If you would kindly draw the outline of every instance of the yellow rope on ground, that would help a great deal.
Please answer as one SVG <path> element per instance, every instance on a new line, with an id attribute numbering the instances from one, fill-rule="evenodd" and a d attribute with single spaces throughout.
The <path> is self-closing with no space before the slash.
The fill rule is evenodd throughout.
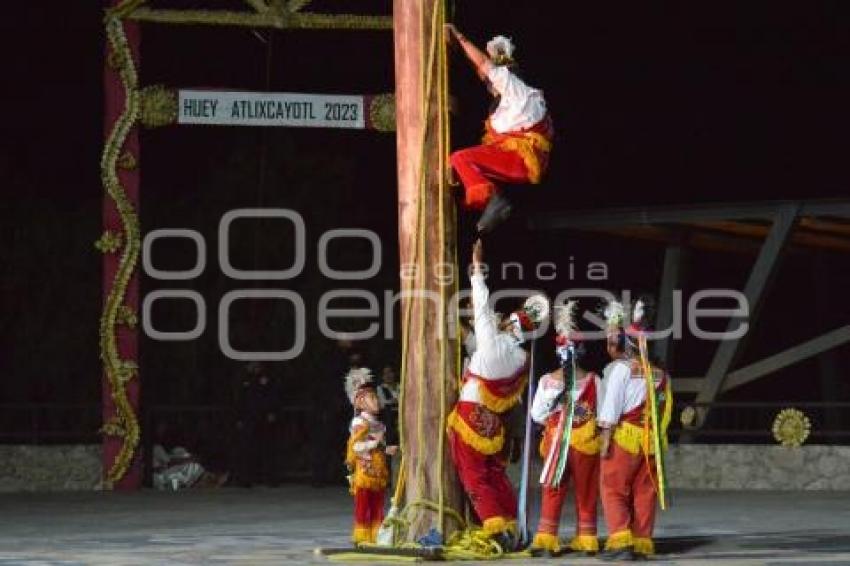
<path id="1" fill-rule="evenodd" d="M 339 553 L 328 555 L 327 558 L 332 561 L 357 562 L 366 562 L 370 563 L 379 562 L 421 562 L 421 558 L 413 556 L 389 555 L 374 553 L 375 554 L 367 553 L 348 552 L 346 553 Z"/>

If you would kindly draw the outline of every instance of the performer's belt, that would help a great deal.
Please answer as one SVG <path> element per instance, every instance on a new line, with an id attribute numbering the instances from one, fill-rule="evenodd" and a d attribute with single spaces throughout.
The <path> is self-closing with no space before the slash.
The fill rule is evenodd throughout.
<path id="1" fill-rule="evenodd" d="M 614 428 L 613 439 L 623 450 L 636 455 L 642 452 L 644 444 L 644 436 L 645 432 L 644 423 L 644 403 L 641 403 L 639 406 L 623 415 L 619 424 Z M 666 430 L 666 425 L 662 430 L 661 444 L 665 451 L 667 446 Z M 649 455 L 655 455 L 654 443 L 650 437 L 649 448 Z"/>
<path id="2" fill-rule="evenodd" d="M 598 454 L 600 449 L 599 438 L 596 433 L 596 423 L 595 419 L 590 419 L 578 424 L 574 424 L 570 436 L 570 447 L 573 449 L 585 454 L 592 455 Z M 557 418 L 550 417 L 546 425 L 539 447 L 541 457 L 545 459 L 549 451 L 553 437 L 556 433 L 555 428 L 557 425 Z"/>
<path id="3" fill-rule="evenodd" d="M 498 453 L 503 449 L 505 436 L 504 425 L 500 416 L 481 404 L 463 401 L 459 401 L 447 419 L 447 429 L 452 431 L 466 444 L 482 454 L 489 455 Z"/>
<path id="4" fill-rule="evenodd" d="M 527 381 L 528 364 L 526 363 L 511 376 L 499 379 L 486 379 L 473 373 L 467 369 L 464 375 L 464 382 L 474 378 L 478 381 L 481 403 L 490 410 L 496 413 L 502 413 L 510 409 L 519 401 Z"/>
<path id="5" fill-rule="evenodd" d="M 516 152 L 521 158 L 526 168 L 529 180 L 533 184 L 538 184 L 548 165 L 548 159 L 552 144 L 553 130 L 550 118 L 548 114 L 531 128 L 514 132 L 499 133 L 492 129 L 488 119 L 485 123 L 485 133 L 482 139 L 483 145 L 494 145 L 506 151 Z"/>

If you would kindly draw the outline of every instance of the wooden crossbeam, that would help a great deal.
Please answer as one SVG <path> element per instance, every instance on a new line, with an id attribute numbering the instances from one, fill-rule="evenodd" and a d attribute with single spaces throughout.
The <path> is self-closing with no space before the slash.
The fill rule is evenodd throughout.
<path id="1" fill-rule="evenodd" d="M 825 220 L 817 218 L 808 217 L 800 218 L 799 226 L 811 231 L 842 236 L 850 236 L 850 223 L 843 223 Z"/>
<path id="2" fill-rule="evenodd" d="M 798 203 L 783 206 L 775 218 L 773 226 L 751 271 L 743 292 L 749 307 L 749 320 L 757 320 L 767 290 L 774 279 L 787 242 L 796 223 L 800 207 Z M 735 340 L 725 340 L 720 343 L 696 399 L 697 403 L 712 403 L 722 390 L 730 369 L 742 352 L 748 337 L 752 332 L 752 328 L 745 335 Z M 738 328 L 740 321 L 734 319 L 729 321 L 727 331 L 732 332 Z M 690 435 L 685 435 L 679 441 L 690 441 Z"/>
<path id="3" fill-rule="evenodd" d="M 575 229 L 579 230 L 629 238 L 634 238 L 652 242 L 684 246 L 697 249 L 752 255 L 757 254 L 760 248 L 759 244 L 750 240 L 726 235 L 701 232 L 682 233 L 682 230 L 664 226 L 641 226 L 628 225 L 620 227 L 602 227 L 596 228 L 589 226 Z"/>
<path id="4" fill-rule="evenodd" d="M 784 368 L 850 342 L 850 325 L 847 325 L 792 347 L 729 373 L 721 390 L 725 392 L 745 384 L 750 383 Z M 685 393 L 695 393 L 701 390 L 704 378 L 678 378 L 673 381 L 675 391 Z"/>
<path id="5" fill-rule="evenodd" d="M 800 206 L 800 216 L 850 218 L 850 199 L 837 200 L 748 202 L 673 206 L 637 207 L 631 208 L 578 210 L 543 212 L 533 216 L 528 223 L 532 230 L 573 229 L 583 229 L 597 227 L 616 227 L 628 225 L 669 224 L 687 224 L 695 221 L 762 220 L 769 221 L 780 211 L 789 206 L 796 205 Z"/>
<path id="6" fill-rule="evenodd" d="M 695 221 L 690 225 L 744 237 L 763 239 L 769 234 L 770 225 L 730 221 Z M 829 249 L 836 251 L 850 252 L 850 239 L 832 235 L 818 234 L 800 230 L 796 230 L 791 237 L 792 244 Z M 848 234 L 850 234 L 850 226 L 848 226 Z"/>

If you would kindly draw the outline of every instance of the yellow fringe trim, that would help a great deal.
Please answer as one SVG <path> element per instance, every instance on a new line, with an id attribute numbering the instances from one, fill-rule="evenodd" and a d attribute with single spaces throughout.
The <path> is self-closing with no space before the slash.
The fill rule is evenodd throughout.
<path id="1" fill-rule="evenodd" d="M 376 475 L 368 475 L 359 462 L 353 448 L 354 443 L 364 440 L 368 435 L 368 426 L 355 428 L 349 439 L 346 448 L 346 458 L 345 462 L 347 467 L 354 470 L 353 477 L 349 491 L 353 496 L 355 489 L 366 489 L 377 491 L 385 489 L 388 482 L 389 472 L 383 451 L 378 448 L 371 450 L 372 468 Z"/>
<path id="2" fill-rule="evenodd" d="M 644 432 L 642 427 L 623 421 L 616 426 L 614 433 L 613 438 L 617 445 L 631 454 L 636 455 L 640 454 L 642 448 Z"/>
<path id="3" fill-rule="evenodd" d="M 617 425 L 614 432 L 613 439 L 622 449 L 632 454 L 636 455 L 641 453 L 643 448 L 644 429 L 640 426 L 624 421 Z M 661 440 L 662 450 L 666 450 L 667 446 L 666 427 L 662 417 L 662 438 Z M 655 451 L 653 442 L 649 442 L 649 454 L 654 455 Z"/>
<path id="4" fill-rule="evenodd" d="M 651 538 L 637 537 L 633 537 L 634 552 L 642 554 L 648 556 L 655 554 L 655 549 L 653 540 Z"/>
<path id="5" fill-rule="evenodd" d="M 516 521 L 511 519 L 506 519 L 505 517 L 498 516 L 494 517 L 491 517 L 483 521 L 482 529 L 489 535 L 494 535 L 505 532 L 516 533 Z"/>
<path id="6" fill-rule="evenodd" d="M 518 154 L 522 159 L 527 170 L 529 180 L 531 184 L 539 184 L 542 176 L 542 169 L 540 160 L 535 150 L 550 153 L 552 144 L 541 134 L 534 132 L 528 132 L 519 137 L 510 137 L 498 141 L 494 144 L 507 151 L 512 151 Z M 485 135 L 482 141 L 486 144 L 493 143 L 493 136 Z"/>
<path id="7" fill-rule="evenodd" d="M 349 438 L 346 447 L 346 454 L 345 463 L 349 468 L 353 469 L 355 466 L 357 458 L 353 448 L 354 443 L 364 440 L 368 434 L 369 430 L 368 426 L 362 426 L 354 429 Z"/>
<path id="8" fill-rule="evenodd" d="M 601 438 L 597 435 L 596 425 L 596 421 L 589 421 L 584 424 L 573 429 L 570 438 L 570 448 L 587 455 L 595 455 L 599 453 L 600 449 L 600 442 Z M 548 427 L 546 428 L 539 444 L 539 451 L 541 458 L 546 459 L 551 443 L 554 431 Z"/>
<path id="9" fill-rule="evenodd" d="M 613 439 L 622 449 L 632 454 L 636 455 L 642 452 L 644 433 L 643 427 L 624 421 L 617 425 L 614 432 Z M 673 403 L 673 394 L 670 379 L 668 378 L 665 388 L 665 406 L 661 418 L 660 427 L 662 436 L 661 441 L 662 450 L 666 450 L 668 445 L 667 432 L 671 418 Z M 649 454 L 653 456 L 655 452 L 653 440 L 651 438 L 649 444 Z"/>
<path id="10" fill-rule="evenodd" d="M 355 526 L 352 532 L 351 541 L 356 544 L 366 542 L 372 542 L 371 535 L 372 532 L 370 527 L 361 527 Z"/>
<path id="11" fill-rule="evenodd" d="M 503 413 L 512 408 L 520 399 L 527 383 L 527 374 L 523 374 L 519 379 L 514 393 L 506 397 L 500 397 L 495 395 L 488 390 L 484 384 L 479 383 L 479 388 L 482 404 L 490 410 L 496 413 Z"/>
<path id="12" fill-rule="evenodd" d="M 599 552 L 599 543 L 596 535 L 577 535 L 571 539 L 569 546 L 573 551 L 582 552 Z"/>
<path id="13" fill-rule="evenodd" d="M 588 455 L 594 455 L 599 453 L 600 449 L 600 438 L 597 434 L 595 420 L 591 420 L 572 430 L 570 438 L 570 444 L 571 448 Z"/>
<path id="14" fill-rule="evenodd" d="M 381 491 L 385 489 L 388 482 L 386 474 L 378 477 L 367 475 L 363 469 L 356 469 L 352 483 L 352 489 L 364 489 L 374 491 Z"/>
<path id="15" fill-rule="evenodd" d="M 504 444 L 504 430 L 502 426 L 497 436 L 490 438 L 483 437 L 477 433 L 453 410 L 449 415 L 447 419 L 447 428 L 452 429 L 455 433 L 459 435 L 463 442 L 477 451 L 485 455 L 491 455 L 500 452 Z"/>
<path id="16" fill-rule="evenodd" d="M 546 533 L 535 533 L 531 546 L 534 548 L 546 550 L 556 553 L 560 553 L 561 549 L 560 541 L 557 535 L 554 535 Z"/>
<path id="17" fill-rule="evenodd" d="M 625 548 L 632 547 L 634 543 L 631 531 L 629 530 L 623 530 L 609 535 L 606 541 L 605 550 L 619 550 Z"/>

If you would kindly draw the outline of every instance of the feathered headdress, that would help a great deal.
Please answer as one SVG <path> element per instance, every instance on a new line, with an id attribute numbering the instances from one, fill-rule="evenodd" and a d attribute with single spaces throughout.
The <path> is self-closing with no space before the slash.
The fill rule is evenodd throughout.
<path id="1" fill-rule="evenodd" d="M 605 319 L 608 329 L 623 328 L 625 321 L 625 310 L 623 304 L 615 300 L 611 300 L 606 305 L 603 311 L 603 315 Z"/>
<path id="2" fill-rule="evenodd" d="M 548 298 L 541 294 L 529 296 L 524 303 L 522 308 L 512 313 L 510 319 L 513 324 L 513 331 L 517 338 L 521 341 L 525 339 L 524 333 L 536 331 L 549 316 L 550 312 L 550 307 Z"/>
<path id="3" fill-rule="evenodd" d="M 555 333 L 561 336 L 567 337 L 576 331 L 575 321 L 574 321 L 576 302 L 575 300 L 571 300 L 564 305 L 555 306 L 554 323 Z"/>
<path id="4" fill-rule="evenodd" d="M 640 332 L 646 328 L 646 304 L 642 299 L 638 299 L 635 303 L 632 312 L 631 323 L 629 327 L 630 332 Z"/>
<path id="5" fill-rule="evenodd" d="M 353 368 L 346 374 L 344 386 L 346 394 L 353 405 L 359 392 L 372 387 L 374 383 L 374 379 L 370 368 Z"/>
<path id="6" fill-rule="evenodd" d="M 510 38 L 500 35 L 492 38 L 486 45 L 486 50 L 490 58 L 494 64 L 499 65 L 509 64 L 514 62 L 513 55 L 515 47 Z"/>

